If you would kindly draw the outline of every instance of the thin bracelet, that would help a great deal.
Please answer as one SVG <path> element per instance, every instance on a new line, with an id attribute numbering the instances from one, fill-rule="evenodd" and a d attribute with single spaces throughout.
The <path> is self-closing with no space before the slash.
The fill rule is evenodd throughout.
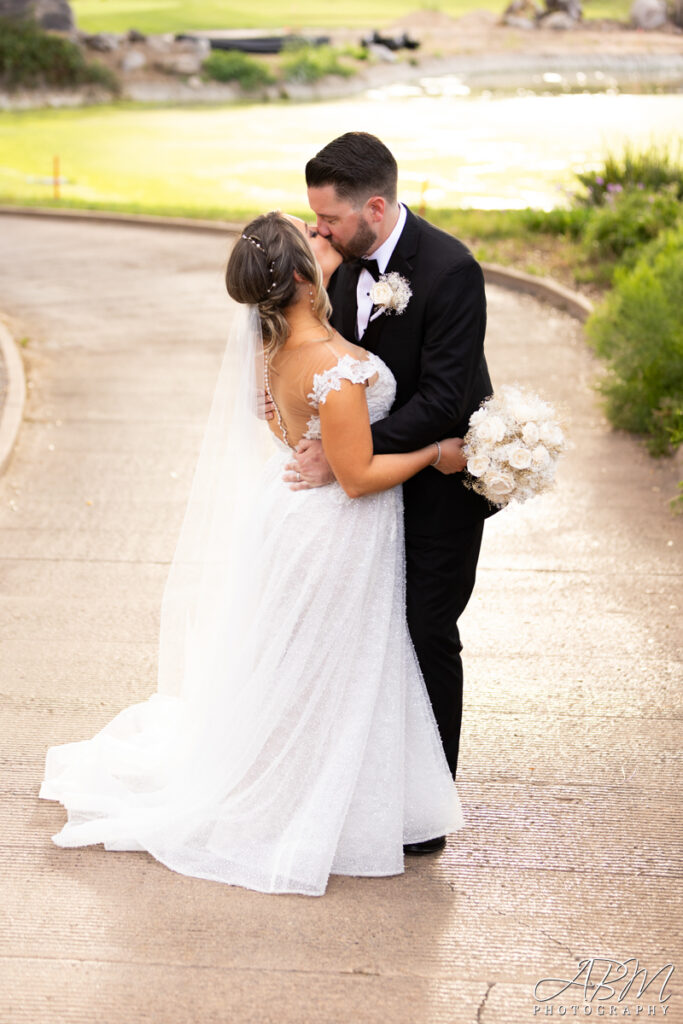
<path id="1" fill-rule="evenodd" d="M 437 447 L 437 457 L 435 461 L 430 464 L 433 467 L 437 466 L 441 459 L 441 454 L 442 454 L 440 442 L 436 441 L 435 443 Z"/>

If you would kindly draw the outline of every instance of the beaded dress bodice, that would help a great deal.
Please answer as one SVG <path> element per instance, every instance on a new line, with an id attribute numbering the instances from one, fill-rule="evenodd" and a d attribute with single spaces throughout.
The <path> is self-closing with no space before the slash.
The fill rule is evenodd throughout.
<path id="1" fill-rule="evenodd" d="M 343 380 L 359 383 L 369 382 L 365 390 L 371 424 L 387 415 L 394 401 L 396 390 L 395 378 L 385 363 L 374 353 L 367 352 L 362 359 L 347 352 L 337 356 L 337 362 L 331 362 L 329 351 L 324 363 L 319 369 L 302 374 L 296 371 L 287 375 L 283 372 L 269 374 L 267 384 L 276 406 L 276 418 L 270 424 L 275 440 L 289 449 L 294 448 L 301 438 L 321 440 L 319 409 L 331 391 L 339 391 Z"/>

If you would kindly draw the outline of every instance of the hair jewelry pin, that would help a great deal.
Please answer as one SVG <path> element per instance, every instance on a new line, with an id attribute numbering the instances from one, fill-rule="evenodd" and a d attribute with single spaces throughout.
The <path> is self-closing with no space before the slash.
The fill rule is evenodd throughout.
<path id="1" fill-rule="evenodd" d="M 247 240 L 265 254 L 266 250 L 261 243 L 255 236 L 242 234 L 242 239 Z M 269 273 L 272 281 L 266 290 L 268 294 L 276 286 L 276 282 L 273 279 L 275 260 L 270 262 Z"/>

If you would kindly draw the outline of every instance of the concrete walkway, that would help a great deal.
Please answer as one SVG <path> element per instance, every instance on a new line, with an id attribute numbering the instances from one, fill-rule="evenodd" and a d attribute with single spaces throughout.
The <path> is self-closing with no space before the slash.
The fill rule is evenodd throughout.
<path id="1" fill-rule="evenodd" d="M 574 443 L 554 495 L 499 515 L 487 526 L 478 587 L 464 623 L 467 683 L 459 788 L 468 822 L 441 857 L 408 861 L 405 875 L 388 879 L 333 878 L 325 897 L 268 896 L 174 874 L 147 854 L 58 849 L 49 839 L 65 820 L 62 807 L 36 798 L 48 745 L 90 737 L 123 707 L 153 693 L 159 608 L 229 321 L 221 274 L 229 243 L 219 236 L 97 224 L 83 225 L 5 217 L 0 224 L 0 304 L 24 347 L 30 393 L 17 447 L 0 485 L 0 605 L 2 897 L 0 1020 L 4 1024 L 343 1024 L 509 1024 L 601 1013 L 663 1017 L 659 979 L 643 994 L 585 1002 L 578 986 L 546 1004 L 534 1000 L 534 986 L 543 978 L 572 980 L 584 958 L 637 958 L 651 974 L 674 962 L 666 1020 L 682 1021 L 679 722 L 682 526 L 665 504 L 675 488 L 676 466 L 647 457 L 632 438 L 610 432 L 589 385 L 595 369 L 576 322 L 524 296 L 491 287 L 488 349 L 494 382 L 527 382 L 565 406 Z"/>

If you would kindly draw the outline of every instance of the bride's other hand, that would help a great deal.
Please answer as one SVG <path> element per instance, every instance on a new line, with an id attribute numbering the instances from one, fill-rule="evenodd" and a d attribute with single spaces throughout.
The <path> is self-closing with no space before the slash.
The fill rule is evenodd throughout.
<path id="1" fill-rule="evenodd" d="M 289 484 L 291 490 L 302 490 L 324 486 L 334 481 L 335 477 L 331 470 L 323 451 L 322 442 L 315 440 L 302 439 L 297 446 L 295 458 L 284 467 L 286 471 L 282 479 Z"/>
<path id="2" fill-rule="evenodd" d="M 441 450 L 441 456 L 437 465 L 433 467 L 443 474 L 447 475 L 463 471 L 466 467 L 467 463 L 467 459 L 463 451 L 464 440 L 460 438 L 448 438 L 440 442 Z"/>
<path id="3" fill-rule="evenodd" d="M 256 411 L 258 419 L 269 420 L 273 419 L 274 413 L 274 404 L 272 399 L 268 392 L 261 388 L 256 390 Z"/>

